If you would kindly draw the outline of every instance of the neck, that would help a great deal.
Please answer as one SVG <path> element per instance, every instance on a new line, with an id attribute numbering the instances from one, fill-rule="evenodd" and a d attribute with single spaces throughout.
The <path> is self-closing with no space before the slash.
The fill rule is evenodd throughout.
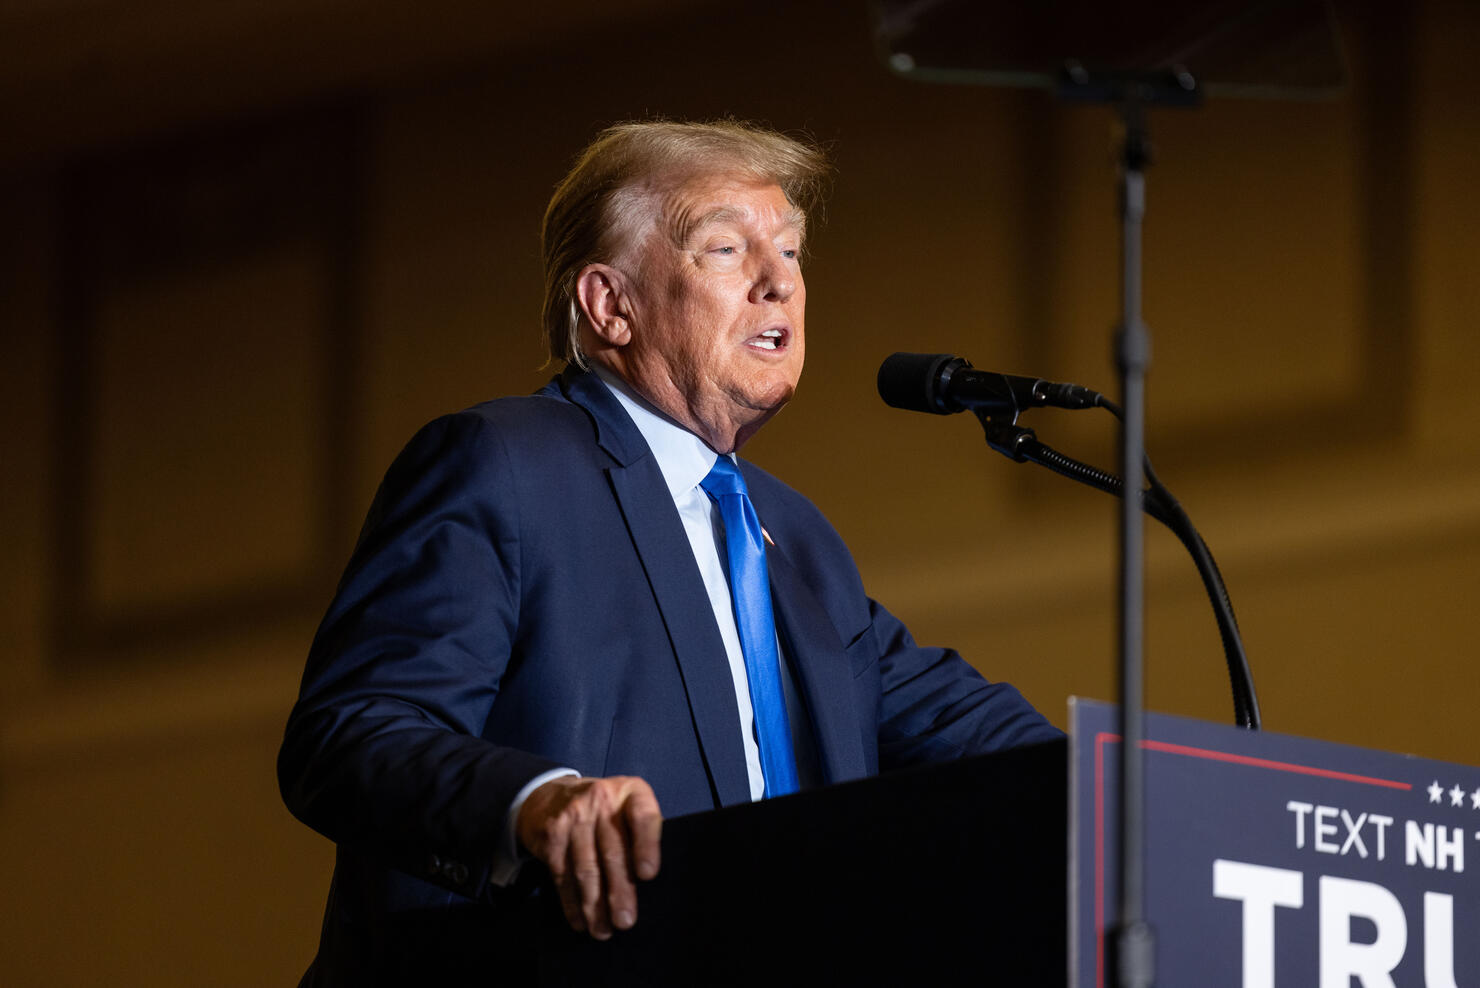
<path id="1" fill-rule="evenodd" d="M 748 414 L 744 418 L 693 406 L 687 402 L 678 387 L 656 388 L 643 388 L 634 384 L 617 363 L 600 355 L 591 355 L 590 366 L 610 386 L 619 388 L 657 414 L 696 436 L 718 454 L 736 453 L 779 409 L 761 410 L 745 410 Z"/>

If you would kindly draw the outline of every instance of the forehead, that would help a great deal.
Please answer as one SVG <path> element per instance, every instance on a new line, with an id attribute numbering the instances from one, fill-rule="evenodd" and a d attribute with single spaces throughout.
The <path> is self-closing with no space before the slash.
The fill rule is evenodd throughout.
<path id="1" fill-rule="evenodd" d="M 790 203 L 782 189 L 774 182 L 745 175 L 718 173 L 693 176 L 672 187 L 661 195 L 657 218 L 660 226 L 677 241 L 683 242 L 700 230 L 713 225 L 726 224 L 756 225 L 771 235 L 793 229 L 799 233 L 805 229 L 805 214 Z"/>

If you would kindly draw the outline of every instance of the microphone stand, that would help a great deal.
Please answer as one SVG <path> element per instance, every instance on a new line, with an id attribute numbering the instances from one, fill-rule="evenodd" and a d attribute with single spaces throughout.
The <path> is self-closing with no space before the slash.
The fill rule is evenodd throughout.
<path id="1" fill-rule="evenodd" d="M 1143 113 L 1147 105 L 1193 105 L 1201 99 L 1194 78 L 1185 71 L 1092 73 L 1077 63 L 1070 63 L 1061 77 L 1060 96 L 1070 101 L 1113 102 L 1119 107 L 1125 131 L 1121 149 L 1120 200 L 1122 224 L 1122 314 L 1116 337 L 1116 362 L 1121 375 L 1123 419 L 1121 447 L 1122 477 L 1136 477 L 1144 458 L 1144 381 L 1150 353 L 1149 335 L 1141 317 L 1141 248 L 1145 198 L 1144 170 L 1149 161 L 1149 140 Z M 1141 506 L 1127 488 L 1122 497 L 1120 520 L 1120 608 L 1119 631 L 1120 697 L 1120 880 L 1117 930 L 1104 941 L 1114 957 L 1107 967 L 1119 988 L 1150 988 L 1154 979 L 1155 940 L 1153 930 L 1145 918 L 1144 817 L 1144 771 L 1142 745 L 1144 734 L 1144 562 Z"/>

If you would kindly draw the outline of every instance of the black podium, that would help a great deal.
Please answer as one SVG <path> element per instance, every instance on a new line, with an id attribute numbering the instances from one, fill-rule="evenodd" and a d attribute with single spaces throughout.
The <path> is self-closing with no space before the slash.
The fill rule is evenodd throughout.
<path id="1" fill-rule="evenodd" d="M 988 985 L 1108 987 L 1102 932 L 1115 924 L 1117 748 L 1114 708 L 1075 700 L 1070 709 L 1071 741 L 956 762 L 665 822 L 661 876 L 640 888 L 638 927 L 601 944 L 569 931 L 552 900 L 534 935 L 539 985 Z M 1480 768 L 1156 714 L 1147 717 L 1148 915 L 1157 928 L 1156 985 L 1236 988 L 1244 984 L 1480 985 L 1480 867 Z"/>
<path id="2" fill-rule="evenodd" d="M 662 874 L 639 888 L 639 924 L 604 943 L 570 932 L 554 909 L 541 929 L 540 985 L 766 985 L 810 983 L 860 985 L 1065 984 L 1067 895 L 1067 746 L 1062 742 L 953 762 L 664 822 Z"/>

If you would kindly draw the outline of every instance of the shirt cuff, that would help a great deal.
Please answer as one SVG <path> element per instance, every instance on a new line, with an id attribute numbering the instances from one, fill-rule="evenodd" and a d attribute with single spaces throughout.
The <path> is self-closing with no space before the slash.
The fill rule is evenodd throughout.
<path id="1" fill-rule="evenodd" d="M 528 855 L 518 847 L 516 828 L 518 815 L 524 804 L 533 791 L 553 779 L 569 776 L 579 776 L 578 772 L 569 768 L 556 768 L 537 775 L 522 787 L 514 798 L 507 813 L 503 830 L 496 844 L 488 878 L 490 884 L 505 888 L 516 880 Z"/>

